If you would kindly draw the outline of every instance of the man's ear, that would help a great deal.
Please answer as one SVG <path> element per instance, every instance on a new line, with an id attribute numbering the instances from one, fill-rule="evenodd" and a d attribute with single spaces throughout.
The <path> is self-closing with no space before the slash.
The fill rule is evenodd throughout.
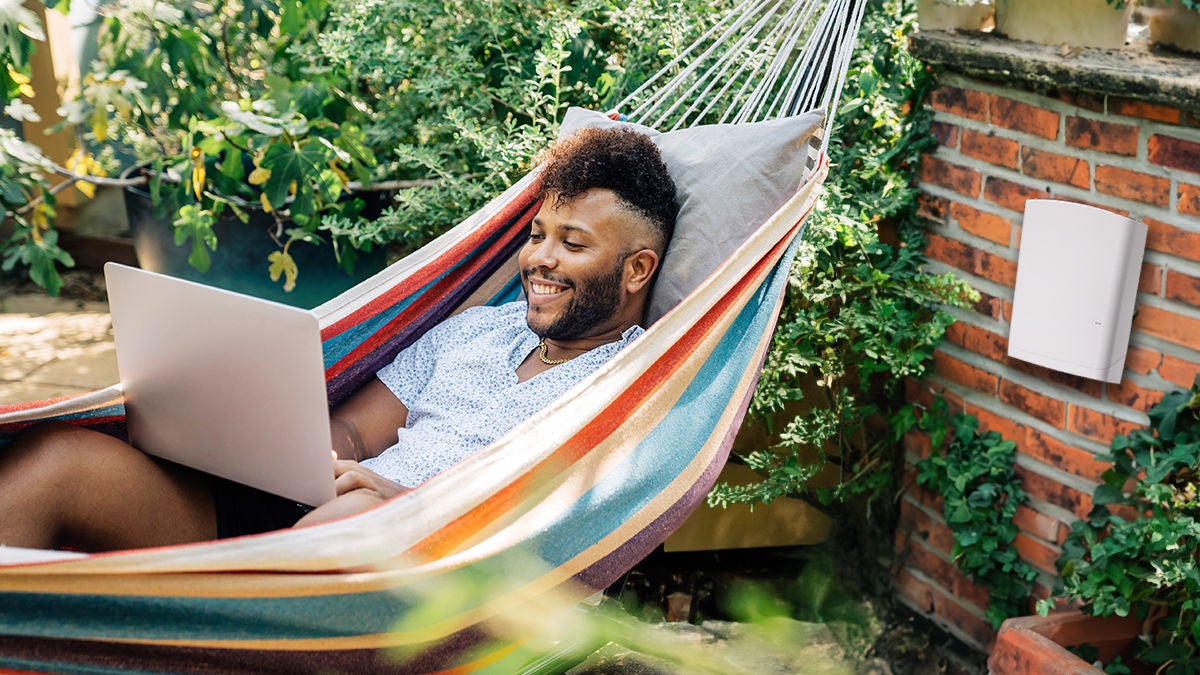
<path id="1" fill-rule="evenodd" d="M 647 286 L 653 278 L 659 264 L 659 255 L 650 248 L 644 248 L 629 255 L 625 261 L 625 283 L 626 291 L 630 294 L 635 294 Z"/>

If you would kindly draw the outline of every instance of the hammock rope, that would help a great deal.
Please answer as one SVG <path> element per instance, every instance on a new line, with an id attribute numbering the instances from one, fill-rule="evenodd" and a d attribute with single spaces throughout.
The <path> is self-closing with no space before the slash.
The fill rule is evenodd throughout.
<path id="1" fill-rule="evenodd" d="M 797 114 L 813 109 L 832 111 L 843 86 L 867 3 L 859 0 L 745 0 L 657 72 L 618 103 L 615 109 L 634 121 L 659 129 L 676 129 L 709 123 L 747 123 Z M 834 115 L 829 114 L 821 150 L 825 152 L 831 134 Z"/>
<path id="2" fill-rule="evenodd" d="M 0 668 L 70 672 L 282 670 L 286 671 L 517 672 L 531 657 L 515 649 L 532 629 L 510 615 L 553 623 L 560 617 L 536 602 L 557 595 L 572 603 L 612 583 L 663 541 L 704 498 L 724 464 L 768 349 L 799 236 L 819 196 L 826 165 L 817 161 L 792 198 L 753 230 L 694 291 L 597 372 L 499 440 L 415 489 L 371 511 L 325 525 L 193 545 L 95 555 L 0 549 Z M 635 121 L 654 119 L 661 129 L 731 120 L 750 121 L 837 100 L 865 4 L 860 0 L 746 0 L 618 106 Z M 330 403 L 334 405 L 425 331 L 465 305 L 505 302 L 513 291 L 514 259 L 536 207 L 536 170 L 455 228 L 375 277 L 313 310 L 320 320 Z M 125 424 L 121 389 L 117 386 L 72 399 L 0 406 L 0 445 L 31 424 L 55 418 L 121 436 Z M 830 114 L 821 147 L 829 142 Z"/>

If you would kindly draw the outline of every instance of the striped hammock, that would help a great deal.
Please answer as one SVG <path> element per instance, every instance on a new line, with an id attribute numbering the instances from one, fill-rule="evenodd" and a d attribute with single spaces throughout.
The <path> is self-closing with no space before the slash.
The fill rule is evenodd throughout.
<path id="1" fill-rule="evenodd" d="M 663 541 L 704 498 L 726 459 L 768 349 L 799 234 L 818 197 L 826 166 L 818 161 L 793 197 L 754 231 L 707 279 L 633 343 L 579 385 L 488 447 L 379 508 L 325 525 L 190 545 L 92 555 L 0 548 L 0 669 L 64 672 L 189 671 L 283 671 L 518 672 L 529 655 L 520 646 L 555 620 L 581 599 L 611 584 Z M 427 329 L 465 306 L 504 302 L 515 298 L 515 256 L 536 210 L 534 171 L 454 229 L 385 271 L 314 310 L 320 318 L 330 404 L 339 403 Z M 725 110 L 758 110 L 745 121 L 783 115 L 836 101 L 863 4 L 836 0 L 785 3 L 751 0 L 679 58 L 716 64 L 702 70 L 740 85 Z M 53 418 L 122 436 L 124 423 L 121 391 L 117 386 L 79 397 L 0 407 L 0 445 L 31 424 Z M 692 125 L 711 113 L 699 107 L 675 110 L 686 89 L 707 102 L 716 96 L 696 83 L 697 65 L 664 69 L 677 75 L 650 94 L 640 89 L 623 105 L 647 125 Z M 742 68 L 756 60 L 771 84 L 756 89 Z M 818 73 L 823 94 L 813 100 L 803 74 Z M 639 95 L 660 105 L 636 105 Z"/>

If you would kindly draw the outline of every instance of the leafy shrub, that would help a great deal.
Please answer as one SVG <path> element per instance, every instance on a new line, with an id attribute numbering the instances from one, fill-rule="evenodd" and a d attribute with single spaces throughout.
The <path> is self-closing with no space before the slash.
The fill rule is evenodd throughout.
<path id="1" fill-rule="evenodd" d="M 1200 380 L 1189 389 L 1171 392 L 1149 411 L 1150 426 L 1113 439 L 1110 451 L 1099 458 L 1112 463 L 1094 492 L 1094 507 L 1088 518 L 1074 523 L 1059 560 L 1060 577 L 1054 596 L 1083 603 L 1084 611 L 1100 616 L 1135 616 L 1146 623 L 1140 660 L 1161 665 L 1157 673 L 1180 675 L 1200 671 L 1200 449 Z M 1050 601 L 1039 603 L 1039 613 L 1048 613 Z"/>

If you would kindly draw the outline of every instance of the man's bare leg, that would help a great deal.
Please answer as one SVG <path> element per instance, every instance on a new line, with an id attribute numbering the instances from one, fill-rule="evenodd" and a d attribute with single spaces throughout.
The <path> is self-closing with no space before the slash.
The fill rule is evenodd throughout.
<path id="1" fill-rule="evenodd" d="M 0 544 L 36 548 L 69 547 L 89 551 L 137 548 L 216 539 L 216 520 L 211 494 L 202 474 L 157 461 L 125 443 L 107 435 L 61 423 L 47 423 L 31 429 L 0 451 Z"/>

